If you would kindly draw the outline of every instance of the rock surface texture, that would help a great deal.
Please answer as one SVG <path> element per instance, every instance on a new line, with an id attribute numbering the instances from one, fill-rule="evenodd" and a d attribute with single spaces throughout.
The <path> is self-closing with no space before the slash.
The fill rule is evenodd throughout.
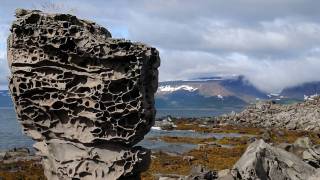
<path id="1" fill-rule="evenodd" d="M 255 179 L 268 180 L 266 179 L 275 180 L 283 180 L 287 179 L 294 180 L 306 180 L 312 177 L 320 177 L 316 175 L 317 169 L 311 166 L 307 163 L 303 161 L 297 156 L 282 149 L 274 147 L 266 143 L 262 140 L 258 140 L 249 146 L 244 154 L 234 166 L 232 172 L 235 179 L 243 179 L 247 180 L 251 179 Z"/>
<path id="2" fill-rule="evenodd" d="M 43 158 L 43 162 L 46 176 L 50 179 L 113 179 L 138 177 L 140 172 L 146 169 L 150 160 L 149 151 L 141 147 L 132 147 L 142 139 L 154 123 L 155 114 L 154 97 L 158 83 L 158 68 L 160 64 L 160 60 L 158 52 L 155 48 L 121 39 L 112 39 L 108 30 L 90 21 L 78 19 L 74 16 L 67 14 L 47 14 L 40 11 L 18 9 L 16 13 L 16 19 L 11 26 L 11 34 L 8 39 L 8 60 L 11 71 L 10 83 L 9 88 L 11 92 L 19 120 L 23 127 L 24 132 L 37 141 L 35 147 Z"/>
<path id="3" fill-rule="evenodd" d="M 221 123 L 238 124 L 251 127 L 270 128 L 283 128 L 291 130 L 303 130 L 320 131 L 320 95 L 304 102 L 288 105 L 277 104 L 271 101 L 267 102 L 260 102 L 256 104 L 250 106 L 243 111 L 239 113 L 234 113 L 229 115 L 218 117 L 216 120 Z"/>

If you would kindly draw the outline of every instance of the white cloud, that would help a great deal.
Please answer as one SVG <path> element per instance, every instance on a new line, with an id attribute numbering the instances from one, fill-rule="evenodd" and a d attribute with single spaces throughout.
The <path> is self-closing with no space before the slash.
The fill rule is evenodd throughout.
<path id="1" fill-rule="evenodd" d="M 161 80 L 181 79 L 222 74 L 228 75 L 233 74 L 242 74 L 252 83 L 262 90 L 268 92 L 279 92 L 284 87 L 288 87 L 307 82 L 319 81 L 320 65 L 320 54 L 309 56 L 297 57 L 297 58 L 281 60 L 265 59 L 256 59 L 240 53 L 234 53 L 223 55 L 221 55 L 204 52 L 174 51 L 169 52 L 164 52 L 168 56 L 162 59 L 164 65 L 160 68 L 164 72 L 159 75 Z M 176 62 L 176 66 L 168 66 L 168 61 Z M 176 72 L 172 77 L 170 72 Z"/>
<path id="2" fill-rule="evenodd" d="M 273 0 L 265 1 L 259 0 L 255 1 L 249 0 L 228 0 L 220 1 L 204 0 L 197 2 L 190 0 L 178 0 L 166 1 L 158 0 L 122 1 L 112 0 L 108 1 L 98 0 L 87 1 L 83 0 L 57 0 L 58 4 L 63 5 L 62 13 L 74 8 L 74 13 L 82 18 L 94 20 L 111 30 L 116 37 L 124 37 L 132 40 L 145 42 L 159 49 L 162 60 L 160 70 L 160 80 L 182 79 L 221 74 L 243 74 L 255 85 L 265 91 L 277 91 L 285 87 L 292 86 L 305 82 L 314 81 L 320 81 L 320 25 L 319 12 L 320 1 L 304 0 Z M 35 0 L 30 3 L 20 0 L 12 0 L 2 4 L 0 15 L 0 23 L 7 23 L 0 27 L 0 58 L 4 58 L 7 34 L 9 23 L 13 18 L 14 8 L 18 6 L 29 8 L 35 5 L 40 6 L 43 1 Z M 8 72 L 6 63 L 0 66 L 0 85 Z"/>

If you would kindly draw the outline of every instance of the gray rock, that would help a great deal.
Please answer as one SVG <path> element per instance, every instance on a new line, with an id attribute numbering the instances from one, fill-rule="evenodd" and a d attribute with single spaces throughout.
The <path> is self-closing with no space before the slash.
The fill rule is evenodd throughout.
<path id="1" fill-rule="evenodd" d="M 148 166 L 148 151 L 131 147 L 140 141 L 153 125 L 155 117 L 154 96 L 158 83 L 158 68 L 160 64 L 159 53 L 155 48 L 121 39 L 112 39 L 109 31 L 93 22 L 79 19 L 73 15 L 65 14 L 47 14 L 40 11 L 18 9 L 16 13 L 16 19 L 11 26 L 11 34 L 8 39 L 8 61 L 11 71 L 10 83 L 9 87 L 19 120 L 26 134 L 39 142 L 36 146 L 39 155 L 43 156 L 44 168 L 48 179 L 117 179 L 123 177 L 135 177 Z"/>
<path id="2" fill-rule="evenodd" d="M 307 179 L 316 173 L 316 169 L 303 161 L 295 155 L 277 147 L 273 147 L 266 143 L 262 140 L 258 140 L 250 145 L 249 146 L 244 154 L 234 166 L 232 171 L 232 175 L 237 179 L 258 179 L 283 180 L 288 179 L 303 180 Z"/>
<path id="3" fill-rule="evenodd" d="M 308 179 L 309 180 L 319 180 L 320 178 L 320 169 L 317 169 L 315 174 L 311 175 Z"/>
<path id="4" fill-rule="evenodd" d="M 218 171 L 218 176 L 217 180 L 234 180 L 234 177 L 232 175 L 230 170 L 228 169 L 224 169 L 226 170 L 222 170 Z"/>
<path id="5" fill-rule="evenodd" d="M 3 158 L 5 160 L 14 159 L 27 157 L 31 155 L 30 152 L 31 151 L 27 148 L 13 148 L 15 149 L 11 149 L 5 152 L 5 154 Z"/>
<path id="6" fill-rule="evenodd" d="M 312 166 L 316 168 L 320 168 L 320 146 L 318 145 L 314 145 L 308 137 L 303 137 L 305 138 L 298 138 L 293 145 L 294 147 L 294 149 L 299 149 L 300 151 L 299 153 L 295 152 L 295 154 L 297 154 L 299 156 L 306 162 Z"/>
<path id="7" fill-rule="evenodd" d="M 318 145 L 314 145 L 308 137 L 301 137 L 303 138 L 298 138 L 293 144 L 283 143 L 277 146 L 278 147 L 283 149 L 289 152 L 294 154 L 299 157 L 304 161 L 316 168 L 320 168 L 320 146 Z"/>
<path id="8" fill-rule="evenodd" d="M 156 179 L 159 180 L 185 180 L 185 176 L 178 175 L 172 174 L 159 174 L 155 175 Z"/>
<path id="9" fill-rule="evenodd" d="M 153 126 L 159 127 L 163 130 L 173 130 L 176 126 L 172 120 L 170 116 L 167 117 L 161 120 L 157 121 L 155 121 L 155 125 Z"/>
<path id="10" fill-rule="evenodd" d="M 275 128 L 295 130 L 299 130 L 318 131 L 320 128 L 320 96 L 316 96 L 302 103 L 298 103 L 287 105 L 277 104 L 271 101 L 262 101 L 248 107 L 241 112 L 236 114 L 232 113 L 226 116 L 222 116 L 215 119 L 221 124 L 231 124 L 251 127 L 268 128 Z M 283 136 L 283 133 L 279 132 L 279 136 Z"/>
<path id="11" fill-rule="evenodd" d="M 261 135 L 262 139 L 266 142 L 270 142 L 271 140 L 271 131 L 269 129 L 265 129 L 267 130 L 264 130 L 263 134 Z"/>
<path id="12" fill-rule="evenodd" d="M 3 161 L 5 156 L 6 152 L 0 152 L 0 161 Z"/>
<path id="13" fill-rule="evenodd" d="M 312 148 L 313 144 L 310 139 L 309 137 L 302 137 L 298 138 L 294 143 L 293 146 L 296 147 L 305 149 Z"/>
<path id="14" fill-rule="evenodd" d="M 195 165 L 197 166 L 193 166 L 191 170 L 191 174 L 184 179 L 188 180 L 212 180 L 217 178 L 217 172 L 212 171 L 207 169 L 201 165 Z"/>

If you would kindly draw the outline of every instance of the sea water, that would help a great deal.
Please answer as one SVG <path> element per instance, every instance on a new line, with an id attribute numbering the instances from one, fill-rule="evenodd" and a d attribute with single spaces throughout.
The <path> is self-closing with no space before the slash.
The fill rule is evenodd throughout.
<path id="1" fill-rule="evenodd" d="M 34 142 L 31 138 L 23 134 L 21 125 L 17 122 L 16 114 L 13 108 L 0 108 L 0 150 L 7 150 L 16 147 L 27 147 L 31 149 Z M 153 137 L 168 136 L 191 137 L 198 137 L 207 138 L 212 137 L 219 138 L 227 136 L 239 136 L 236 134 L 200 134 L 195 132 L 187 131 L 163 131 L 151 130 L 146 136 L 144 140 L 138 144 L 150 149 L 157 150 L 155 149 L 161 150 L 178 149 L 174 151 L 182 151 L 183 149 L 188 150 L 194 148 L 194 145 L 181 143 L 175 144 L 168 144 L 164 142 L 158 141 L 151 141 L 147 138 Z M 167 115 L 171 115 L 177 117 L 208 117 L 213 116 L 219 114 L 225 113 L 224 111 L 216 112 L 212 110 L 208 109 L 196 109 L 174 110 L 169 110 L 161 109 L 157 111 L 157 117 L 162 117 Z"/>

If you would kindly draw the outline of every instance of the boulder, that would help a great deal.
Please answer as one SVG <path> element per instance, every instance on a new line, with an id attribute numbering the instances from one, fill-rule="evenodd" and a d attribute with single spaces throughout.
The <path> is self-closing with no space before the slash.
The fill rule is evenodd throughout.
<path id="1" fill-rule="evenodd" d="M 320 145 L 314 145 L 308 137 L 303 137 L 305 138 L 298 138 L 294 143 L 292 148 L 296 150 L 294 153 L 296 154 L 303 159 L 303 161 L 307 162 L 307 163 L 316 168 L 320 168 Z M 297 151 L 297 149 L 301 150 L 299 152 L 295 152 Z"/>
<path id="2" fill-rule="evenodd" d="M 249 145 L 249 146 L 243 155 L 239 160 L 234 166 L 232 170 L 232 175 L 237 179 L 255 179 L 268 180 L 266 179 L 275 180 L 283 180 L 287 179 L 304 180 L 309 178 L 316 173 L 316 169 L 300 159 L 299 157 L 291 153 L 277 147 L 273 147 L 262 140 L 258 140 Z"/>
<path id="3" fill-rule="evenodd" d="M 309 138 L 310 137 L 301 137 L 297 139 L 293 144 L 283 143 L 277 146 L 278 147 L 283 149 L 289 152 L 294 154 L 312 166 L 316 168 L 320 168 L 320 146 L 318 145 L 314 145 Z"/>
<path id="4" fill-rule="evenodd" d="M 201 165 L 197 165 L 193 166 L 191 170 L 190 175 L 185 178 L 185 180 L 212 180 L 217 178 L 217 172 L 213 171 L 207 169 Z"/>
<path id="5" fill-rule="evenodd" d="M 91 21 L 79 19 L 75 16 L 68 14 L 49 14 L 36 10 L 29 10 L 17 9 L 16 14 L 16 19 L 12 24 L 11 33 L 8 39 L 8 62 L 11 71 L 9 87 L 15 107 L 19 122 L 22 124 L 24 132 L 39 142 L 35 145 L 39 155 L 43 157 L 44 168 L 48 179 L 104 179 L 133 178 L 148 167 L 150 153 L 145 149 L 133 146 L 143 139 L 153 125 L 155 117 L 154 97 L 158 84 L 158 68 L 160 64 L 159 52 L 154 48 L 141 43 L 135 43 L 122 39 L 113 39 L 110 32 L 105 28 Z"/>

